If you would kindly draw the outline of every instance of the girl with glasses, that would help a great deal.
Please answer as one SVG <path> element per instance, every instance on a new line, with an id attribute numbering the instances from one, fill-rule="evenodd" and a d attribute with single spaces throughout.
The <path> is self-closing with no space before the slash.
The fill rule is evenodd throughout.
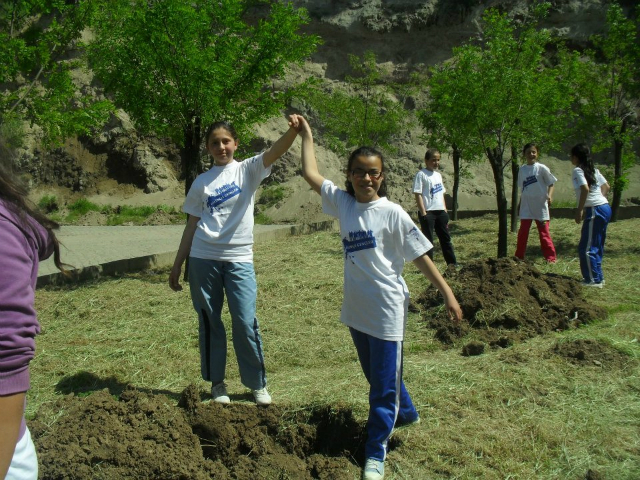
<path id="1" fill-rule="evenodd" d="M 389 201 L 386 197 L 384 158 L 381 153 L 371 147 L 360 147 L 349 156 L 347 167 L 346 192 L 319 174 L 314 151 L 312 132 L 306 120 L 298 115 L 302 141 L 302 175 L 315 192 L 322 196 L 323 212 L 339 218 L 344 254 L 344 291 L 341 320 L 349 328 L 364 374 L 370 384 L 369 397 L 370 407 L 367 428 L 368 437 L 365 448 L 364 480 L 384 479 L 384 465 L 388 441 L 394 428 L 418 423 L 420 417 L 402 380 L 402 350 L 409 299 L 408 289 L 401 275 L 406 261 L 412 261 L 418 268 L 440 291 L 451 319 L 457 323 L 462 319 L 462 312 L 453 293 L 427 254 L 433 246 L 417 228 L 409 216 L 400 206 Z"/>

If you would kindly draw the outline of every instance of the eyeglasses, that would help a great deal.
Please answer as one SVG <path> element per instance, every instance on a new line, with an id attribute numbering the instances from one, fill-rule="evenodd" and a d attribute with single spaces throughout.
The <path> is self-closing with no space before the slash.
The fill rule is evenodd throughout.
<path id="1" fill-rule="evenodd" d="M 364 178 L 367 174 L 372 179 L 376 180 L 380 178 L 384 172 L 376 170 L 371 170 L 367 171 L 362 169 L 355 169 L 351 171 L 351 172 L 354 177 L 360 179 Z"/>

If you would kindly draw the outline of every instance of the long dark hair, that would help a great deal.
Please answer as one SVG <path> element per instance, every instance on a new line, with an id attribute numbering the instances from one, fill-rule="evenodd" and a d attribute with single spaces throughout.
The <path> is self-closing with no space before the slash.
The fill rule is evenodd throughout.
<path id="1" fill-rule="evenodd" d="M 60 254 L 59 241 L 52 230 L 59 228 L 59 224 L 47 217 L 34 206 L 28 199 L 28 191 L 15 174 L 12 167 L 12 154 L 0 138 L 0 199 L 2 199 L 9 210 L 17 216 L 22 228 L 35 233 L 36 227 L 33 222 L 34 220 L 47 230 L 52 240 L 54 248 L 54 262 L 57 268 L 63 272 L 66 272 L 64 265 L 60 259 Z"/>
<path id="2" fill-rule="evenodd" d="M 355 197 L 355 191 L 352 184 L 348 178 L 348 172 L 351 171 L 354 160 L 359 156 L 364 156 L 368 157 L 371 156 L 378 157 L 381 162 L 382 172 L 385 173 L 385 165 L 382 153 L 372 147 L 362 146 L 352 152 L 348 160 L 347 169 L 347 179 L 345 183 L 347 193 Z M 383 178 L 377 193 L 379 197 L 387 197 L 387 190 L 386 181 L 383 175 Z"/>
<path id="3" fill-rule="evenodd" d="M 590 187 L 595 184 L 596 184 L 595 167 L 590 155 L 590 150 L 588 146 L 584 143 L 580 143 L 571 148 L 571 155 L 574 156 L 578 159 L 578 167 L 582 169 L 584 173 L 588 186 Z"/>

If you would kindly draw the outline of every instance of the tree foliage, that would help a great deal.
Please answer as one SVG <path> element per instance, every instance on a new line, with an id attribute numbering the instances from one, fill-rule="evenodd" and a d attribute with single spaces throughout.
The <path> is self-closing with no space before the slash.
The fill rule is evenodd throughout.
<path id="1" fill-rule="evenodd" d="M 627 170 L 637 162 L 633 147 L 633 141 L 639 139 L 640 127 L 637 117 L 640 93 L 640 6 L 635 14 L 635 18 L 627 18 L 619 4 L 612 3 L 607 12 L 606 20 L 607 28 L 605 33 L 592 38 L 596 50 L 587 51 L 587 58 L 575 61 L 576 88 L 581 97 L 579 109 L 581 124 L 580 131 L 585 132 L 592 139 L 594 152 L 610 147 L 614 157 L 614 177 L 612 182 L 613 198 L 612 203 L 613 219 L 616 220 L 622 194 L 628 184 Z"/>
<path id="2" fill-rule="evenodd" d="M 68 2 L 61 0 L 13 0 L 0 3 L 0 120 L 3 130 L 9 124 L 28 120 L 42 128 L 44 144 L 56 144 L 70 136 L 88 133 L 105 122 L 111 109 L 111 102 L 94 100 L 81 94 L 72 79 L 71 70 L 82 65 L 75 59 L 73 54 L 94 5 L 92 1 Z"/>
<path id="3" fill-rule="evenodd" d="M 287 92 L 271 87 L 272 79 L 283 76 L 291 62 L 300 62 L 314 50 L 318 41 L 316 37 L 299 33 L 299 28 L 308 21 L 305 11 L 280 2 L 236 0 L 159 0 L 151 2 L 144 0 L 103 0 L 104 4 L 94 17 L 95 41 L 89 45 L 91 64 L 97 76 L 103 81 L 105 90 L 112 95 L 116 104 L 127 111 L 141 131 L 169 137 L 182 147 L 182 157 L 187 190 L 198 172 L 200 146 L 207 125 L 218 120 L 230 120 L 241 135 L 254 125 L 277 114 L 284 106 Z"/>
<path id="4" fill-rule="evenodd" d="M 410 81 L 404 85 L 399 85 L 386 79 L 377 63 L 375 53 L 370 51 L 361 56 L 349 55 L 349 61 L 353 74 L 345 76 L 346 90 L 327 90 L 320 86 L 309 92 L 310 103 L 316 111 L 325 130 L 324 136 L 331 149 L 344 156 L 355 148 L 364 145 L 380 148 L 389 152 L 394 152 L 393 139 L 409 123 L 403 100 L 411 91 L 413 85 Z"/>
<path id="5" fill-rule="evenodd" d="M 493 8 L 484 13 L 482 38 L 479 43 L 469 43 L 454 50 L 454 58 L 436 71 L 430 83 L 433 88 L 430 111 L 442 134 L 442 139 L 451 142 L 455 141 L 475 154 L 481 150 L 489 161 L 494 178 L 499 219 L 497 257 L 507 256 L 507 202 L 505 194 L 504 170 L 511 162 L 510 156 L 505 161 L 505 153 L 511 151 L 511 146 L 534 140 L 549 146 L 558 145 L 566 130 L 569 111 L 572 99 L 562 67 L 546 65 L 545 48 L 551 40 L 549 32 L 537 28 L 538 22 L 547 12 L 549 5 L 545 3 L 534 6 L 525 19 L 519 24 Z"/>

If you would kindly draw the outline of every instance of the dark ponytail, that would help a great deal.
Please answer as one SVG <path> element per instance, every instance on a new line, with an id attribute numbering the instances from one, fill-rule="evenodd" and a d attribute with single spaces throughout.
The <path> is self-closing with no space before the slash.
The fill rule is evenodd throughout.
<path id="1" fill-rule="evenodd" d="M 590 187 L 595 184 L 596 184 L 595 167 L 591 158 L 590 153 L 590 149 L 585 143 L 581 143 L 574 146 L 571 150 L 571 155 L 576 157 L 578 160 L 578 167 L 582 169 L 584 173 L 588 186 Z"/>

